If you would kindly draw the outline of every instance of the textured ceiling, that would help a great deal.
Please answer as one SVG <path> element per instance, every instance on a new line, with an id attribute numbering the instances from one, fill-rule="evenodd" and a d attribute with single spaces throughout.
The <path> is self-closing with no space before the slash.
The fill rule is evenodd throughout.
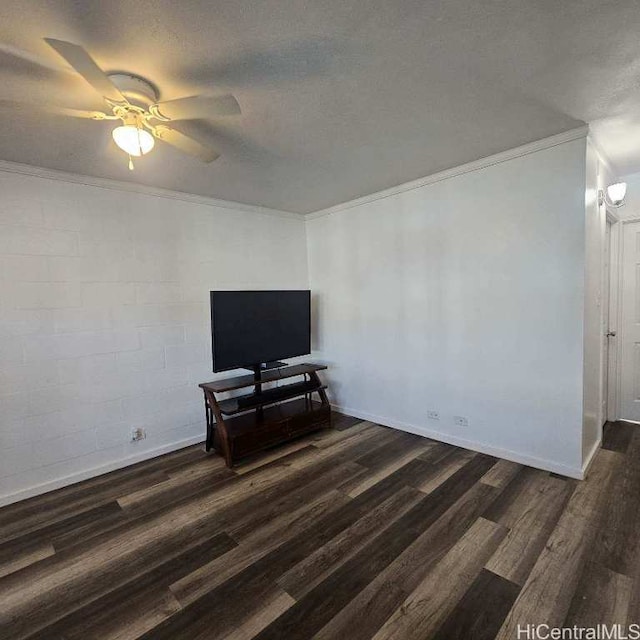
<path id="1" fill-rule="evenodd" d="M 132 1 L 116 0 L 2 0 L 0 7 L 0 98 L 48 101 L 77 108 L 101 108 L 100 100 L 82 78 L 17 58 L 10 47 L 22 49 L 55 67 L 61 60 L 41 39 L 47 36 L 82 44 L 106 71 L 131 71 L 155 82 L 163 100 L 203 93 L 233 92 L 242 106 L 242 118 L 184 124 L 185 132 L 199 132 L 223 155 L 208 166 L 160 144 L 129 173 L 125 158 L 110 139 L 111 124 L 3 108 L 0 132 L 0 157 L 4 159 L 297 212 L 309 212 L 408 181 L 590 122 L 598 141 L 623 173 L 640 169 L 640 9 L 639 1 L 565 0 L 266 0 Z"/>

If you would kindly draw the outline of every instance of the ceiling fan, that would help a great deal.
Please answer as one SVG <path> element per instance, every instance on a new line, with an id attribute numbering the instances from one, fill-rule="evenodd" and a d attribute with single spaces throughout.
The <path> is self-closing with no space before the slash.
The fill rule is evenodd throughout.
<path id="1" fill-rule="evenodd" d="M 210 147 L 170 127 L 168 123 L 181 120 L 204 119 L 241 114 L 239 104 L 233 95 L 207 96 L 191 96 L 157 103 L 158 92 L 152 84 L 143 78 L 129 73 L 106 74 L 82 46 L 60 40 L 45 37 L 45 42 L 51 47 L 100 94 L 109 108 L 110 113 L 80 110 L 49 105 L 26 105 L 20 102 L 1 100 L 0 105 L 7 105 L 34 107 L 65 116 L 103 120 L 122 121 L 111 134 L 117 146 L 129 155 L 129 170 L 134 168 L 132 157 L 138 157 L 148 153 L 154 148 L 155 138 L 205 162 L 212 162 L 220 155 Z"/>

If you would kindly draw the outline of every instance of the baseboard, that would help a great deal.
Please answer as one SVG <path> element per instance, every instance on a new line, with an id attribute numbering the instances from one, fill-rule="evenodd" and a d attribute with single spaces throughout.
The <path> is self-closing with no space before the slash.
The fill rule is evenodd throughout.
<path id="1" fill-rule="evenodd" d="M 96 467 L 82 471 L 21 490 L 17 492 L 0 496 L 0 507 L 58 489 L 113 471 L 168 453 L 202 442 L 202 436 L 195 436 L 136 454 Z"/>
<path id="2" fill-rule="evenodd" d="M 583 464 L 582 471 L 582 479 L 586 478 L 590 467 L 594 459 L 596 454 L 600 448 L 602 443 L 602 439 L 598 439 L 594 444 L 586 459 Z"/>
<path id="3" fill-rule="evenodd" d="M 578 479 L 584 479 L 601 443 L 597 440 L 581 468 L 574 468 L 551 461 L 525 455 L 509 450 L 490 446 L 406 423 L 393 419 L 334 404 L 331 404 L 333 409 L 342 413 L 379 424 L 475 451 Z M 13 493 L 0 496 L 0 507 L 61 488 L 168 453 L 202 442 L 201 435 L 189 438 L 153 449 L 44 483 Z"/>
<path id="4" fill-rule="evenodd" d="M 339 412 L 358 418 L 439 441 L 456 446 L 533 467 L 565 476 L 582 480 L 586 472 L 586 468 L 572 467 L 548 460 L 526 455 L 516 452 L 453 436 L 423 427 L 401 422 L 397 420 L 364 412 L 350 408 L 332 404 L 332 408 Z M 594 450 L 590 456 L 596 455 Z"/>

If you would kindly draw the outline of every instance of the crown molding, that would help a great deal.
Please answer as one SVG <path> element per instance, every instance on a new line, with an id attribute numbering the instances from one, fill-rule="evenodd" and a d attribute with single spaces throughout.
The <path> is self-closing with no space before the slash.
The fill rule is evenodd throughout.
<path id="1" fill-rule="evenodd" d="M 105 189 L 128 192 L 155 197 L 177 200 L 201 205 L 272 216 L 303 221 L 305 215 L 296 213 L 236 202 L 223 200 L 177 191 L 149 186 L 106 178 L 95 177 L 9 161 L 0 160 L 0 172 L 17 174 Z"/>
<path id="2" fill-rule="evenodd" d="M 305 220 L 311 220 L 340 212 L 369 203 L 423 187 L 511 160 L 576 140 L 587 138 L 589 130 L 587 124 L 565 132 L 545 138 L 502 152 L 480 159 L 384 190 L 321 210 L 304 215 Z"/>
<path id="3" fill-rule="evenodd" d="M 0 172 L 11 173 L 112 190 L 128 192 L 220 208 L 272 216 L 301 221 L 315 219 L 436 183 L 569 142 L 588 137 L 589 127 L 585 125 L 574 129 L 455 167 L 428 176 L 307 214 L 302 214 L 254 205 L 219 199 L 112 179 L 90 176 L 32 165 L 0 160 Z M 611 164 L 591 136 L 589 136 L 599 154 L 611 169 Z"/>

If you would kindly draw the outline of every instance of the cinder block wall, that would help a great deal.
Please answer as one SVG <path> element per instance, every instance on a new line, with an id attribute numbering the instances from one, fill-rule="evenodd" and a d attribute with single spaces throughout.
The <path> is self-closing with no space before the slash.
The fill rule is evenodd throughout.
<path id="1" fill-rule="evenodd" d="M 262 213 L 243 207 L 227 208 L 0 171 L 0 505 L 203 439 L 204 413 L 197 383 L 214 377 L 211 372 L 208 291 L 215 288 L 308 288 L 304 221 L 300 218 Z M 146 428 L 148 438 L 136 443 L 129 442 L 132 427 Z"/>

